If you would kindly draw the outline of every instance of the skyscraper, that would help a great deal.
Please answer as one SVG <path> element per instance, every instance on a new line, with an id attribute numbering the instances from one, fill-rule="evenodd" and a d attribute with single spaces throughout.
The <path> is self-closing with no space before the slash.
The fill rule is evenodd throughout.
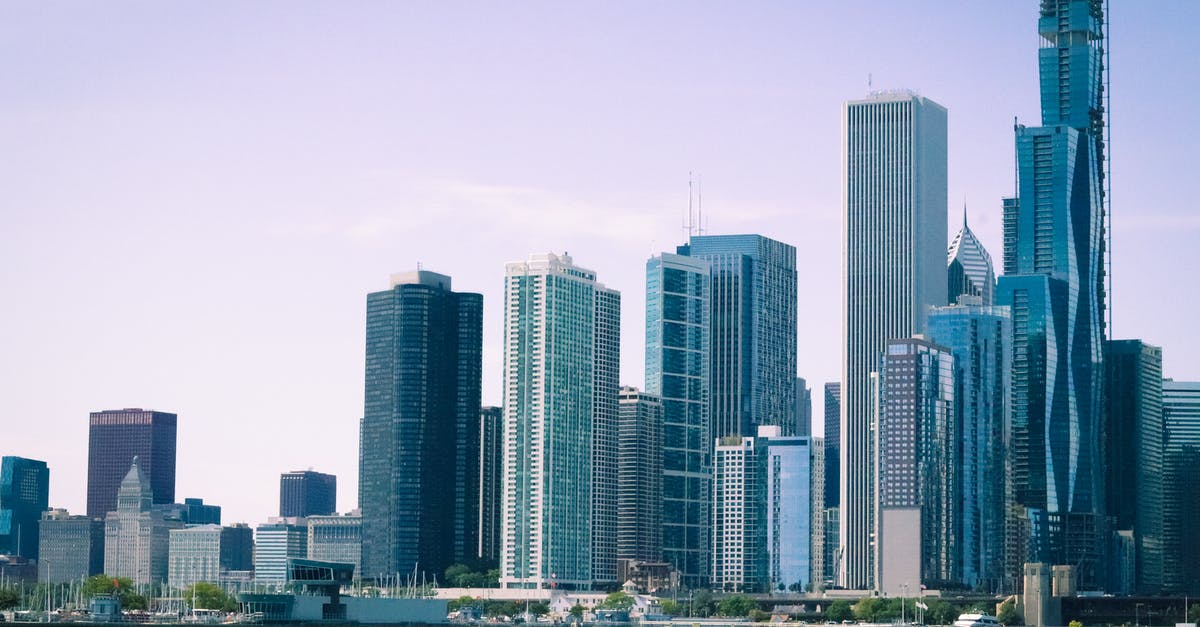
<path id="1" fill-rule="evenodd" d="M 474 556 L 478 546 L 478 449 L 482 340 L 482 295 L 452 291 L 450 276 L 420 270 L 391 276 L 391 289 L 367 295 L 365 406 L 361 426 L 359 499 L 363 524 L 363 578 L 420 570 L 439 575 L 449 566 Z"/>
<path id="2" fill-rule="evenodd" d="M 39 523 L 43 513 L 48 510 L 49 472 L 46 462 L 6 455 L 0 461 L 0 554 L 13 555 L 34 560 L 39 558 Z"/>
<path id="3" fill-rule="evenodd" d="M 961 496 L 961 541 L 962 583 L 978 590 L 993 593 L 1002 590 L 1005 583 L 1006 509 L 1006 429 L 1010 418 L 1009 397 L 1011 358 L 1011 323 L 1008 309 L 1004 307 L 961 305 L 933 308 L 928 319 L 928 335 L 932 341 L 948 348 L 954 357 L 955 409 L 954 421 L 959 431 Z M 978 302 L 983 299 L 975 294 L 960 300 Z"/>
<path id="4" fill-rule="evenodd" d="M 811 469 L 812 480 L 810 485 L 811 499 L 810 520 L 811 524 L 810 555 L 810 580 L 812 584 L 812 590 L 818 592 L 825 589 L 826 570 L 825 549 L 826 536 L 825 523 L 825 504 L 824 497 L 826 484 L 825 475 L 825 448 L 823 438 L 811 437 L 812 456 Z"/>
<path id="5" fill-rule="evenodd" d="M 812 390 L 809 388 L 805 379 L 801 377 L 796 377 L 796 390 L 795 394 L 796 400 L 795 411 L 796 421 L 796 435 L 812 436 Z"/>
<path id="6" fill-rule="evenodd" d="M 482 407 L 480 412 L 479 433 L 479 524 L 478 558 L 488 564 L 498 565 L 501 551 L 501 535 L 503 472 L 503 413 L 500 407 Z"/>
<path id="7" fill-rule="evenodd" d="M 244 524 L 223 527 L 218 524 L 200 524 L 169 531 L 168 571 L 167 582 L 171 589 L 182 590 L 198 582 L 220 583 L 229 571 L 248 571 L 252 570 L 253 530 Z"/>
<path id="8" fill-rule="evenodd" d="M 64 509 L 55 509 L 44 513 L 39 526 L 39 547 L 38 580 L 55 584 L 67 583 L 104 572 L 104 521 L 80 515 L 72 516 Z"/>
<path id="9" fill-rule="evenodd" d="M 1195 487 L 1200 484 L 1200 382 L 1186 382 L 1167 379 L 1163 382 L 1162 405 L 1166 439 L 1164 450 L 1164 581 L 1164 591 L 1174 594 L 1200 595 L 1200 534 L 1196 534 L 1196 525 L 1200 518 L 1200 492 Z"/>
<path id="10" fill-rule="evenodd" d="M 888 596 L 905 595 L 926 586 L 936 588 L 962 583 L 961 520 L 959 504 L 962 497 L 960 456 L 961 440 L 957 428 L 953 357 L 948 349 L 922 339 L 889 340 L 883 366 L 879 427 L 879 589 Z"/>
<path id="11" fill-rule="evenodd" d="M 140 470 L 138 457 L 134 457 L 129 469 L 118 490 L 116 506 L 106 517 L 104 551 L 105 549 L 104 574 L 114 577 L 126 577 L 138 585 L 157 585 L 166 581 L 168 573 L 169 534 L 171 530 L 183 528 L 184 524 L 180 520 L 164 518 L 164 509 L 153 506 L 153 492 L 150 478 Z"/>
<path id="12" fill-rule="evenodd" d="M 849 588 L 864 589 L 874 587 L 875 467 L 871 418 L 870 376 L 879 369 L 886 341 L 924 333 L 927 309 L 946 303 L 947 179 L 947 113 L 941 105 L 907 91 L 873 94 L 864 100 L 846 103 L 843 114 L 845 183 L 843 329 L 842 418 L 840 428 L 840 538 L 842 549 L 841 583 Z"/>
<path id="13" fill-rule="evenodd" d="M 709 419 L 711 282 L 708 262 L 679 254 L 664 253 L 647 261 L 646 306 L 646 391 L 661 399 L 663 408 L 663 558 L 680 573 L 682 586 L 695 589 L 704 586 L 709 581 L 711 546 L 710 536 L 712 489 L 711 477 L 712 433 Z"/>
<path id="14" fill-rule="evenodd" d="M 360 572 L 362 556 L 362 517 L 357 511 L 346 515 L 311 516 L 307 518 L 307 559 L 320 561 L 350 563 L 355 565 L 355 573 Z"/>
<path id="15" fill-rule="evenodd" d="M 1132 530 L 1134 543 L 1134 589 L 1121 590 L 1111 584 L 1106 589 L 1115 593 L 1158 594 L 1163 587 L 1163 484 L 1165 431 L 1163 416 L 1162 349 L 1139 340 L 1113 340 L 1108 342 L 1105 358 L 1106 385 L 1109 390 L 1105 439 L 1106 482 L 1108 513 L 1114 520 L 1117 530 Z"/>
<path id="16" fill-rule="evenodd" d="M 841 384 L 836 382 L 830 382 L 824 384 L 824 431 L 825 453 L 825 508 L 839 507 L 840 501 L 840 434 L 841 412 Z"/>
<path id="17" fill-rule="evenodd" d="M 797 433 L 795 410 L 795 383 L 797 340 L 797 290 L 796 251 L 793 246 L 758 235 L 702 235 L 691 237 L 685 254 L 707 261 L 711 271 L 711 423 L 714 429 L 710 440 L 728 435 L 753 436 L 760 425 L 780 425 L 785 436 Z"/>
<path id="18" fill-rule="evenodd" d="M 91 413 L 89 420 L 88 479 L 87 516 L 94 518 L 104 518 L 109 511 L 116 510 L 117 493 L 134 457 L 138 457 L 141 470 L 148 478 L 153 492 L 155 505 L 173 503 L 175 499 L 176 444 L 177 414 L 132 408 L 119 410 L 109 410 Z"/>
<path id="19" fill-rule="evenodd" d="M 280 496 L 279 517 L 303 517 L 311 515 L 328 515 L 336 512 L 337 476 L 308 470 L 299 470 L 281 474 L 280 481 Z"/>
<path id="20" fill-rule="evenodd" d="M 1013 416 L 1016 477 L 1015 496 L 1029 522 L 1028 561 L 1077 565 L 1082 589 L 1099 587 L 1105 543 L 1102 447 L 1102 349 L 1105 341 L 1104 116 L 1104 73 L 1105 17 L 1103 3 L 1080 0 L 1046 0 L 1040 3 L 1038 29 L 1042 44 L 1038 50 L 1042 127 L 1016 126 L 1017 195 L 1004 201 L 1004 275 L 997 286 L 998 304 L 1011 306 L 1014 326 Z"/>
<path id="21" fill-rule="evenodd" d="M 527 260 L 506 265 L 504 403 L 505 468 L 502 533 L 501 586 L 508 588 L 538 588 L 589 589 L 595 582 L 615 579 L 616 489 L 614 477 L 616 466 L 616 443 L 601 441 L 616 434 L 616 413 L 607 398 L 616 396 L 615 330 L 619 328 L 619 294 L 596 282 L 595 273 L 575 265 L 569 255 L 534 254 Z"/>
<path id="22" fill-rule="evenodd" d="M 663 453 L 662 442 L 662 403 L 658 398 L 631 387 L 621 387 L 619 401 L 620 405 L 618 485 L 618 531 L 617 558 L 651 562 L 662 562 Z"/>
<path id="23" fill-rule="evenodd" d="M 993 305 L 996 279 L 990 255 L 972 231 L 968 228 L 966 210 L 964 206 L 962 227 L 952 240 L 948 250 L 947 279 L 948 304 L 952 305 L 957 304 L 959 296 L 966 295 L 979 297 L 983 306 Z"/>
<path id="24" fill-rule="evenodd" d="M 762 475 L 765 497 L 762 506 L 767 564 L 765 585 L 775 592 L 803 592 L 811 580 L 812 497 L 813 443 L 811 436 L 781 436 L 779 427 L 759 427 L 758 443 L 762 459 Z"/>
<path id="25" fill-rule="evenodd" d="M 287 560 L 296 558 L 303 559 L 307 557 L 307 519 L 291 517 L 271 517 L 266 524 L 259 525 L 255 530 L 254 555 L 254 577 L 256 582 L 281 587 L 287 582 Z M 363 554 L 366 558 L 365 545 Z"/>

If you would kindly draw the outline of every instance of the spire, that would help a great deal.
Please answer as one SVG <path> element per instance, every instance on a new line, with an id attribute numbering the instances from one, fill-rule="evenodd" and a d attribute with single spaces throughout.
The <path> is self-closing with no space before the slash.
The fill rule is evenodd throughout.
<path id="1" fill-rule="evenodd" d="M 967 219 L 967 207 L 965 198 L 964 196 L 963 207 L 963 229 L 964 231 L 968 230 Z"/>
<path id="2" fill-rule="evenodd" d="M 120 485 L 118 492 L 117 510 L 146 511 L 151 509 L 153 497 L 149 478 L 140 470 L 139 457 L 135 456 L 132 461 L 130 469 Z"/>

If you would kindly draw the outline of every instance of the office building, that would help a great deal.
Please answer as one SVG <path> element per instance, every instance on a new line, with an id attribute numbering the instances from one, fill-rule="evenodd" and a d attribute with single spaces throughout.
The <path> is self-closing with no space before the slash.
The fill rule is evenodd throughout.
<path id="1" fill-rule="evenodd" d="M 202 524 L 169 531 L 168 586 L 175 590 L 182 590 L 198 582 L 221 583 L 229 571 L 246 571 L 252 569 L 253 539 L 253 529 L 243 524 L 226 527 L 215 524 Z"/>
<path id="2" fill-rule="evenodd" d="M 392 275 L 390 289 L 367 296 L 365 403 L 361 426 L 359 499 L 363 523 L 362 577 L 370 578 L 417 570 L 440 575 L 451 564 L 469 560 L 478 552 L 478 465 L 482 337 L 482 295 L 453 292 L 450 277 L 427 270 Z"/>
<path id="3" fill-rule="evenodd" d="M 960 296 L 970 296 L 980 298 L 980 305 L 987 306 L 994 304 L 996 279 L 990 255 L 976 236 L 968 227 L 966 209 L 964 205 L 962 227 L 952 240 L 948 250 L 947 271 L 947 304 L 951 305 L 958 304 Z"/>
<path id="4" fill-rule="evenodd" d="M 185 498 L 183 504 L 183 521 L 188 524 L 193 525 L 221 525 L 221 507 L 217 505 L 205 504 L 201 498 Z"/>
<path id="5" fill-rule="evenodd" d="M 46 462 L 12 456 L 4 456 L 0 461 L 0 555 L 18 556 L 30 560 L 39 559 L 39 522 L 43 513 L 48 509 L 49 471 Z"/>
<path id="6" fill-rule="evenodd" d="M 118 491 L 134 457 L 138 457 L 141 470 L 150 482 L 156 504 L 169 504 L 175 501 L 176 444 L 177 414 L 132 408 L 94 412 L 89 415 L 88 482 L 87 517 L 104 518 L 107 513 L 116 509 Z"/>
<path id="7" fill-rule="evenodd" d="M 362 553 L 362 517 L 357 511 L 345 515 L 311 516 L 307 518 L 307 558 L 312 560 L 355 564 L 355 573 L 360 572 Z"/>
<path id="8" fill-rule="evenodd" d="M 130 467 L 118 490 L 115 509 L 105 517 L 104 573 L 115 578 L 127 577 L 136 585 L 157 585 L 166 582 L 168 574 L 169 535 L 171 530 L 183 528 L 185 524 L 181 520 L 165 517 L 163 509 L 154 506 L 151 479 L 141 471 L 139 457 L 133 457 Z"/>
<path id="9" fill-rule="evenodd" d="M 795 401 L 796 399 L 795 412 L 796 435 L 812 436 L 812 390 L 809 388 L 805 379 L 797 376 L 796 381 Z"/>
<path id="10" fill-rule="evenodd" d="M 478 467 L 479 477 L 479 538 L 477 556 L 484 563 L 498 566 L 501 548 L 501 534 L 503 471 L 503 415 L 500 407 L 482 407 L 480 412 L 479 433 L 480 446 Z"/>
<path id="11" fill-rule="evenodd" d="M 1012 334 L 1009 310 L 1005 307 L 960 304 L 932 309 L 928 321 L 929 340 L 949 349 L 954 358 L 955 410 L 954 422 L 959 432 L 961 513 L 961 582 L 974 589 L 990 593 L 1002 592 L 1005 582 L 1006 481 L 1006 429 L 1010 416 L 1009 400 Z M 961 297 L 958 302 L 982 302 L 982 297 L 972 294 Z"/>
<path id="12" fill-rule="evenodd" d="M 657 397 L 627 386 L 620 389 L 619 398 L 620 415 L 618 443 L 618 515 L 617 558 L 656 563 L 662 562 L 663 452 L 662 446 L 663 430 L 662 403 Z"/>
<path id="13" fill-rule="evenodd" d="M 929 307 L 946 303 L 947 179 L 947 112 L 940 104 L 907 91 L 874 93 L 866 99 L 847 103 L 843 110 L 844 148 L 844 216 L 843 371 L 841 384 L 840 459 L 840 539 L 842 547 L 841 585 L 854 589 L 869 589 L 875 586 L 875 486 L 870 373 L 878 372 L 887 340 L 923 333 Z"/>
<path id="14" fill-rule="evenodd" d="M 797 340 L 797 292 L 796 251 L 793 246 L 758 235 L 692 235 L 685 250 L 687 255 L 707 262 L 710 269 L 711 422 L 713 429 L 710 440 L 730 435 L 753 436 L 760 425 L 779 425 L 785 435 L 796 435 L 795 383 Z"/>
<path id="15" fill-rule="evenodd" d="M 711 475 L 712 433 L 709 416 L 711 283 L 708 262 L 684 255 L 665 253 L 648 259 L 646 286 L 646 391 L 661 399 L 663 411 L 663 559 L 680 574 L 680 585 L 686 589 L 704 588 L 710 577 L 712 479 Z"/>
<path id="16" fill-rule="evenodd" d="M 811 581 L 811 565 L 812 509 L 813 445 L 811 436 L 781 436 L 779 427 L 759 427 L 758 445 L 762 453 L 762 468 L 765 497 L 764 506 L 765 539 L 767 558 L 767 588 L 777 593 L 788 591 L 796 593 L 804 592 Z"/>
<path id="17" fill-rule="evenodd" d="M 962 583 L 961 518 L 959 505 L 963 496 L 959 458 L 962 448 L 956 422 L 954 358 L 949 349 L 922 339 L 889 340 L 883 364 L 879 427 L 879 590 L 887 596 L 909 595 L 925 587 L 936 589 Z"/>
<path id="18" fill-rule="evenodd" d="M 65 509 L 52 509 L 43 514 L 39 527 L 38 581 L 54 584 L 70 583 L 104 571 L 104 521 L 83 516 L 72 516 Z"/>
<path id="19" fill-rule="evenodd" d="M 280 479 L 280 496 L 279 517 L 304 517 L 312 515 L 330 515 L 336 512 L 337 481 L 335 475 L 322 473 L 311 470 L 284 472 Z"/>
<path id="20" fill-rule="evenodd" d="M 1106 588 L 1115 593 L 1159 594 L 1162 590 L 1164 574 L 1163 550 L 1164 462 L 1165 430 L 1163 416 L 1162 349 L 1139 340 L 1113 340 L 1108 342 L 1105 358 L 1108 413 L 1105 437 L 1106 479 L 1108 514 L 1114 521 L 1115 529 L 1132 531 L 1134 567 L 1133 588 L 1125 587 L 1110 579 Z M 1114 568 L 1109 572 L 1118 573 L 1122 569 Z"/>
<path id="21" fill-rule="evenodd" d="M 308 534 L 306 519 L 293 517 L 271 517 L 266 524 L 259 525 L 255 531 L 253 566 L 255 582 L 281 587 L 287 582 L 287 559 L 306 559 Z M 369 577 L 364 573 L 363 578 Z"/>
<path id="22" fill-rule="evenodd" d="M 808 580 L 811 584 L 811 590 L 819 592 L 825 589 L 825 542 L 826 538 L 825 523 L 825 450 L 823 438 L 811 437 L 812 454 L 810 492 L 812 496 L 810 514 L 811 530 L 809 546 L 810 572 Z"/>
<path id="23" fill-rule="evenodd" d="M 825 459 L 825 492 L 824 501 L 826 507 L 838 507 L 840 503 L 840 435 L 841 405 L 841 383 L 831 382 L 824 385 L 824 425 Z"/>
<path id="24" fill-rule="evenodd" d="M 537 588 L 588 589 L 598 582 L 615 581 L 616 515 L 616 447 L 615 441 L 618 364 L 619 294 L 597 283 L 595 273 L 575 265 L 569 255 L 534 254 L 527 260 L 506 265 L 504 401 L 504 490 L 502 532 L 501 586 L 507 588 Z"/>
<path id="25" fill-rule="evenodd" d="M 1200 492 L 1196 488 L 1200 483 L 1200 382 L 1186 382 L 1167 379 L 1163 381 L 1162 408 L 1166 439 L 1164 449 L 1164 504 L 1163 511 L 1164 565 L 1164 592 L 1171 594 L 1200 595 L 1200 534 L 1196 534 L 1196 521 L 1200 521 Z"/>

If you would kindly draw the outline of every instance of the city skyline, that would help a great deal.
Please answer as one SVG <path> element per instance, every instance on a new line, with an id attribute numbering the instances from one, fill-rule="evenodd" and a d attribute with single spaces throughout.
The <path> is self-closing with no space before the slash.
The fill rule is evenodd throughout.
<path id="1" fill-rule="evenodd" d="M 994 3 L 952 10 L 926 3 L 900 10 L 879 5 L 855 36 L 874 42 L 826 74 L 794 60 L 739 76 L 737 70 L 767 52 L 801 55 L 830 40 L 802 35 L 845 16 L 768 6 L 738 16 L 736 24 L 763 30 L 763 43 L 733 37 L 730 62 L 703 55 L 671 86 L 692 85 L 688 97 L 735 85 L 746 93 L 707 107 L 672 99 L 645 83 L 679 58 L 657 51 L 650 74 L 635 72 L 623 88 L 647 90 L 654 114 L 628 127 L 655 126 L 650 136 L 620 135 L 619 147 L 598 137 L 629 118 L 603 114 L 606 107 L 632 115 L 610 99 L 599 102 L 594 130 L 560 114 L 545 122 L 580 141 L 562 144 L 543 138 L 535 146 L 571 165 L 525 171 L 486 154 L 472 157 L 440 155 L 424 170 L 370 142 L 346 170 L 326 160 L 286 161 L 248 178 L 218 161 L 243 146 L 229 138 L 247 136 L 269 148 L 249 158 L 266 160 L 292 147 L 283 132 L 343 102 L 323 100 L 262 129 L 264 111 L 292 104 L 279 98 L 313 84 L 273 83 L 256 92 L 249 85 L 262 65 L 231 74 L 232 89 L 252 89 L 247 100 L 199 101 L 193 110 L 179 103 L 216 78 L 232 59 L 191 60 L 182 53 L 225 28 L 203 18 L 183 32 L 142 33 L 131 42 L 166 46 L 160 61 L 139 60 L 99 34 L 76 43 L 104 70 L 91 96 L 72 106 L 85 64 L 71 54 L 39 52 L 29 35 L 66 37 L 90 19 L 85 8 L 52 28 L 53 8 L 25 8 L 29 32 L 4 38 L 24 54 L 0 67 L 18 78 L 17 98 L 2 105 L 16 146 L 0 178 L 13 193 L 0 203 L 3 224 L 0 283 L 13 298 L 0 377 L 14 416 L 39 416 L 16 427 L 0 453 L 45 460 L 53 472 L 50 506 L 84 512 L 87 412 L 137 406 L 179 414 L 178 494 L 196 494 L 226 508 L 228 521 L 262 522 L 271 514 L 278 473 L 311 465 L 344 478 L 338 512 L 356 506 L 357 425 L 362 405 L 363 294 L 376 288 L 379 276 L 425 264 L 484 296 L 484 404 L 498 403 L 502 266 L 531 252 L 570 251 L 623 294 L 621 382 L 641 387 L 644 258 L 683 241 L 678 225 L 687 203 L 687 169 L 701 172 L 709 234 L 758 233 L 797 246 L 801 285 L 799 373 L 814 385 L 838 379 L 837 314 L 803 306 L 837 297 L 839 252 L 818 245 L 839 231 L 837 107 L 875 87 L 909 85 L 950 109 L 950 220 L 957 225 L 959 200 L 966 195 L 972 227 L 995 256 L 1000 254 L 1000 197 L 1012 193 L 1012 116 L 1037 125 L 1033 7 Z M 1150 59 L 1163 54 L 1192 59 L 1196 44 L 1167 38 L 1151 53 L 1135 46 L 1197 8 L 1178 3 L 1172 17 L 1114 12 L 1114 160 L 1115 325 L 1110 337 L 1138 337 L 1163 348 L 1163 375 L 1180 380 L 1200 379 L 1200 342 L 1185 330 L 1186 313 L 1156 306 L 1156 297 L 1200 267 L 1193 243 L 1200 223 L 1185 210 L 1191 182 L 1170 149 L 1195 143 L 1197 124 L 1183 115 L 1198 94 L 1176 91 Z M 579 7 L 570 15 L 543 10 L 543 21 L 562 20 L 568 32 L 597 16 L 631 39 L 668 20 L 649 8 L 638 25 L 598 7 Z M 566 54 L 588 77 L 613 79 L 601 42 L 586 40 Z M 238 52 L 270 51 L 298 36 L 315 36 L 314 16 L 298 15 L 291 31 L 273 33 L 261 49 L 238 39 Z M 284 447 L 261 446 L 290 423 L 332 425 L 330 438 L 306 443 L 304 429 Z M 299 141 L 330 141 L 333 153 L 355 152 L 345 136 L 364 131 L 332 115 L 328 131 Z M 466 254 L 427 239 L 449 215 L 468 232 Z M 641 153 L 629 166 L 645 173 L 612 172 L 576 158 L 592 149 L 600 160 L 618 152 Z M 986 86 L 971 80 L 964 61 L 939 55 L 989 56 Z M 713 34 L 723 11 L 708 6 L 680 18 Z M 554 88 L 563 68 L 553 63 L 516 84 Z M 1138 272 L 1161 249 L 1172 251 L 1174 272 Z M 915 43 L 901 33 L 940 24 L 944 41 Z M 531 123 L 520 116 L 481 141 L 498 144 Z M 566 107 L 592 91 L 571 83 L 555 106 Z M 442 99 L 456 94 L 435 70 L 429 79 Z M 368 28 L 346 16 L 330 38 Z M 364 52 L 336 39 L 339 64 Z M 409 230 L 403 223 L 427 205 L 438 210 Z M 160 7 L 143 16 L 159 23 L 182 8 Z M 328 64 L 313 78 L 317 86 L 335 87 Z M 129 129 L 130 147 L 118 149 L 110 132 Z M 418 130 L 389 126 L 381 135 L 396 140 Z M 218 450 L 232 461 L 214 469 L 207 457 Z M 767 102 L 799 103 L 813 101 L 783 114 Z M 297 173 L 326 182 L 282 184 Z M 788 89 L 766 73 L 784 68 Z M 672 105 L 682 114 L 678 124 L 662 117 Z M 417 152 L 431 149 L 432 135 L 416 143 Z M 195 71 L 171 80 L 176 64 Z M 95 174 L 79 165 L 88 157 L 97 161 Z M 502 115 L 514 115 L 511 101 L 500 100 Z M 174 48 L 159 38 L 186 34 Z M 204 141 L 206 129 L 230 143 Z M 154 264 L 139 262 L 139 251 L 153 255 Z"/>

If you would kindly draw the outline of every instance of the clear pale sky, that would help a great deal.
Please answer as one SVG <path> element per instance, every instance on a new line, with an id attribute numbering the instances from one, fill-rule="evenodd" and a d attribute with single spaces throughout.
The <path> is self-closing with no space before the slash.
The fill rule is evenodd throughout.
<path id="1" fill-rule="evenodd" d="M 277 512 L 279 472 L 308 467 L 338 475 L 340 510 L 357 506 L 358 425 L 362 410 L 365 294 L 388 287 L 388 274 L 417 266 L 452 275 L 456 289 L 485 294 L 484 403 L 500 401 L 503 264 L 537 251 L 565 251 L 623 293 L 622 382 L 643 385 L 644 261 L 680 242 L 690 169 L 701 175 L 709 233 L 756 232 L 797 245 L 800 281 L 799 372 L 818 390 L 840 373 L 841 104 L 874 88 L 911 87 L 950 109 L 950 233 L 956 232 L 965 199 L 973 227 L 1000 263 L 1000 198 L 1013 190 L 1013 118 L 1038 125 L 1036 0 L 840 2 L 7 2 L 0 10 L 0 452 L 41 459 L 51 464 L 51 505 L 82 513 L 85 503 L 88 411 L 125 406 L 179 413 L 177 497 L 199 497 L 225 507 L 225 521 L 261 522 Z M 1200 340 L 1195 333 L 1200 252 L 1196 148 L 1199 144 L 1200 3 L 1113 1 L 1113 175 L 1116 338 L 1138 337 L 1163 346 L 1166 376 L 1200 379 Z"/>

